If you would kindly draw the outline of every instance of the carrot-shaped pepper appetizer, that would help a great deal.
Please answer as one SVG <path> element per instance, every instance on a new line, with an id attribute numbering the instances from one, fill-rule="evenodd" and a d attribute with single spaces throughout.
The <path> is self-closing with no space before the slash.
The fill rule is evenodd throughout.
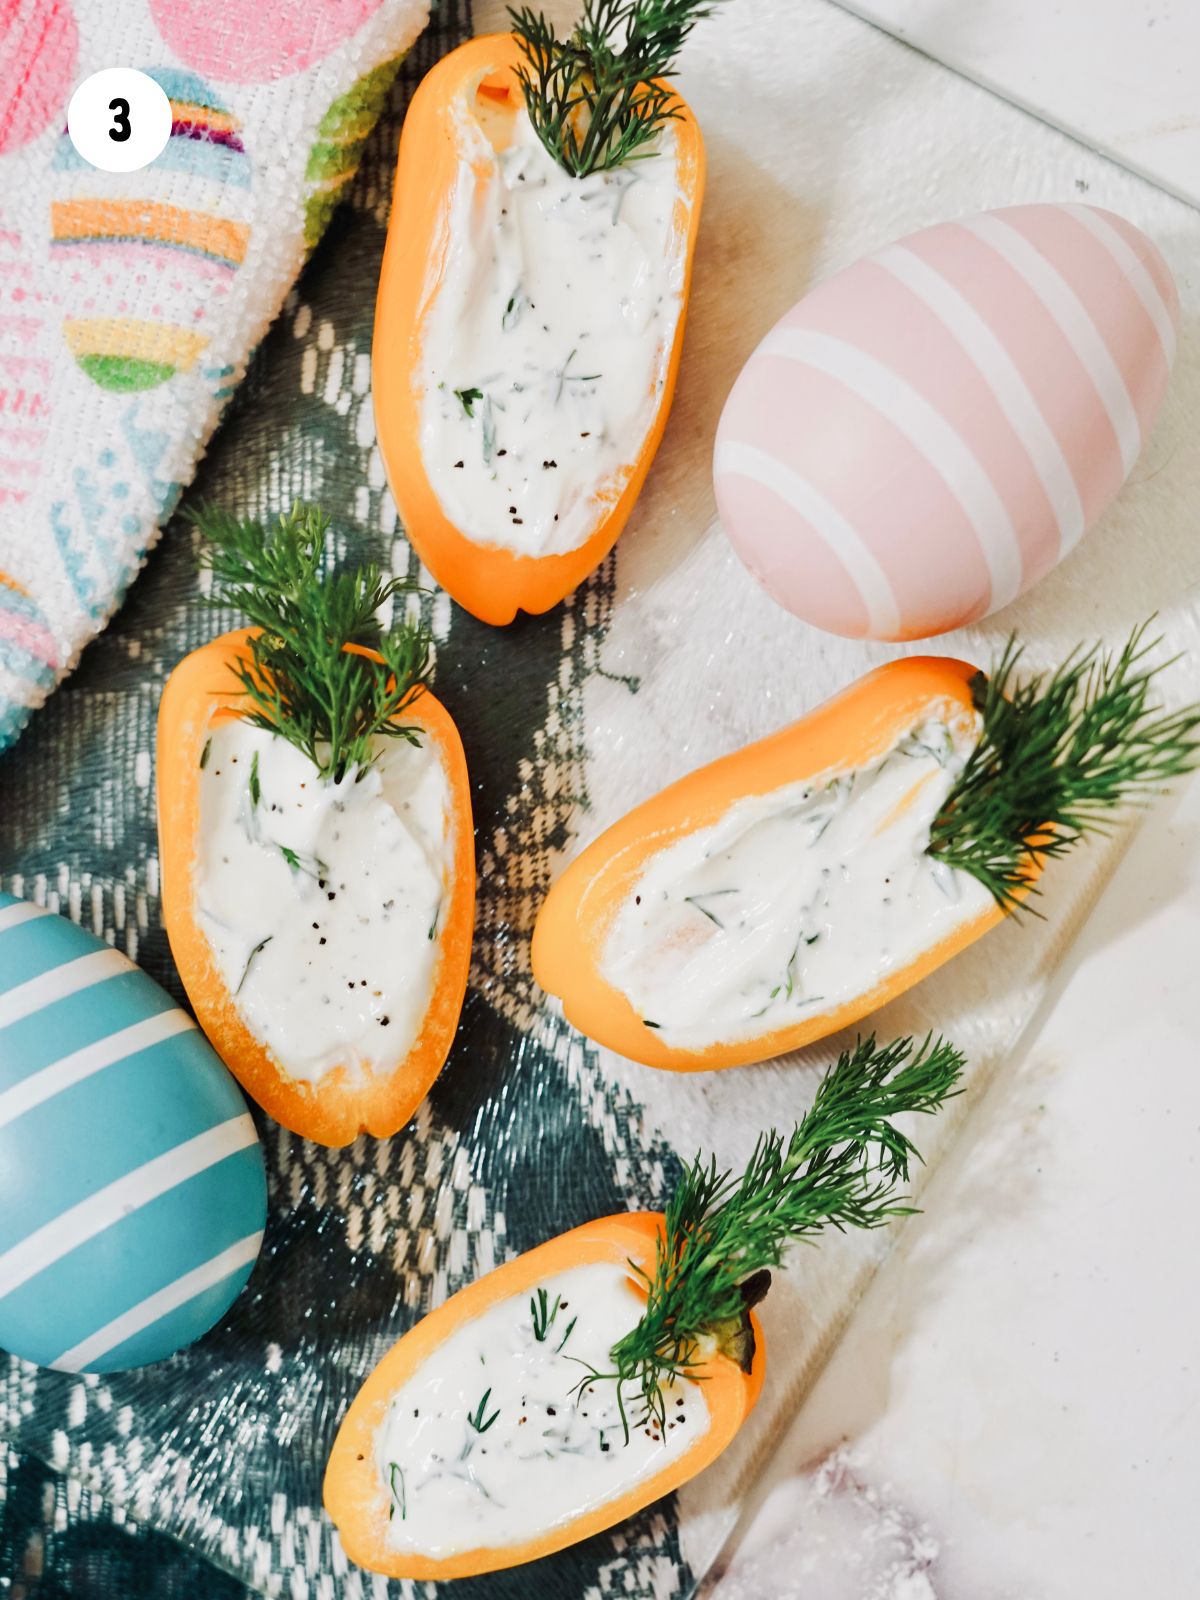
<path id="1" fill-rule="evenodd" d="M 460 604 L 488 623 L 509 624 L 518 612 L 543 613 L 567 595 L 608 554 L 630 513 L 663 435 L 677 374 L 704 175 L 703 145 L 695 118 L 667 81 L 676 55 L 706 4 L 695 0 L 585 0 L 582 19 L 567 40 L 529 8 L 511 11 L 515 32 L 473 39 L 438 62 L 415 92 L 404 125 L 377 306 L 373 363 L 375 417 L 382 456 L 405 529 L 429 570 Z"/>
<path id="2" fill-rule="evenodd" d="M 677 1070 L 705 1070 L 763 1060 L 794 1050 L 858 1020 L 929 974 L 1025 903 L 1044 861 L 1061 855 L 1123 803 L 1148 794 L 1197 764 L 1200 705 L 1165 713 L 1150 702 L 1152 642 L 1139 627 L 1116 657 L 1079 649 L 1055 672 L 1016 682 L 1020 650 L 1011 641 L 991 678 L 958 660 L 914 657 L 882 667 L 783 731 L 692 773 L 635 809 L 581 853 L 554 885 L 538 917 L 531 950 L 535 975 L 582 1033 L 640 1063 Z"/>
<path id="3" fill-rule="evenodd" d="M 222 595 L 256 626 L 220 637 L 185 658 L 168 679 L 159 714 L 157 782 L 164 918 L 173 954 L 200 1025 L 248 1093 L 285 1127 L 326 1145 L 343 1145 L 362 1131 L 387 1137 L 408 1121 L 442 1066 L 456 1032 L 466 985 L 475 908 L 474 847 L 468 775 L 456 725 L 429 689 L 430 640 L 420 621 L 402 620 L 385 632 L 377 618 L 381 607 L 405 600 L 406 585 L 369 567 L 323 575 L 326 520 L 313 508 L 298 506 L 271 531 L 206 511 L 197 518 L 211 542 L 205 557 Z"/>
<path id="4" fill-rule="evenodd" d="M 955 1089 L 963 1058 L 946 1042 L 902 1040 L 880 1047 L 872 1037 L 843 1053 L 790 1138 L 773 1131 L 761 1138 L 746 1169 L 738 1177 L 697 1156 L 663 1214 L 625 1214 L 592 1222 L 531 1250 L 460 1291 L 399 1340 L 364 1383 L 336 1437 L 325 1480 L 325 1503 L 351 1559 L 376 1572 L 415 1579 L 450 1579 L 516 1565 L 564 1548 L 628 1517 L 705 1469 L 731 1441 L 754 1404 L 763 1380 L 765 1353 L 761 1326 L 754 1312 L 786 1247 L 827 1227 L 875 1227 L 910 1209 L 896 1195 L 917 1152 L 891 1119 L 904 1112 L 933 1113 Z"/>

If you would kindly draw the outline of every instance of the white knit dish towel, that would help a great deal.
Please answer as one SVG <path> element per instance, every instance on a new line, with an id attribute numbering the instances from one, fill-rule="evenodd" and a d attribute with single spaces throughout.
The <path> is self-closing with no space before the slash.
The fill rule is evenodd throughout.
<path id="1" fill-rule="evenodd" d="M 428 21 L 429 0 L 9 0 L 0 10 L 0 749 L 5 748 L 114 612 L 195 468 L 229 398 L 350 177 L 404 54 Z M 137 173 L 106 173 L 83 162 L 65 132 L 65 110 L 74 87 L 94 71 L 115 65 L 141 68 L 159 81 L 172 103 L 173 129 L 163 153 Z"/>

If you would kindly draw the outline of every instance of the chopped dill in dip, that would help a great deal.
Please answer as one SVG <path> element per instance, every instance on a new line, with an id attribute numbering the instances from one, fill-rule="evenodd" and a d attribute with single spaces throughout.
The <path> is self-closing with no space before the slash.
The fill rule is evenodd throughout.
<path id="1" fill-rule="evenodd" d="M 459 107 L 463 151 L 450 205 L 440 285 L 422 324 L 421 444 L 426 473 L 448 518 L 468 539 L 532 556 L 566 552 L 584 544 L 627 477 L 659 403 L 680 313 L 684 267 L 683 244 L 676 236 L 676 140 L 669 128 L 637 163 L 575 179 L 546 154 L 524 108 L 500 111 L 477 94 Z"/>
<path id="2" fill-rule="evenodd" d="M 339 782 L 321 775 L 297 746 L 244 720 L 230 719 L 214 726 L 201 763 L 199 841 L 194 869 L 197 916 L 221 976 L 250 1031 L 267 1046 L 279 1066 L 293 1078 L 315 1083 L 340 1064 L 355 1082 L 380 1066 L 389 1070 L 412 1048 L 428 1010 L 440 948 L 439 917 L 453 858 L 448 783 L 433 742 L 377 737 L 371 767 L 351 769 Z"/>
<path id="3" fill-rule="evenodd" d="M 609 929 L 601 961 L 604 974 L 669 1045 L 691 1048 L 761 1035 L 860 996 L 994 903 L 983 883 L 928 854 L 931 828 L 979 736 L 979 717 L 967 714 L 922 722 L 871 765 L 822 780 L 795 783 L 736 802 L 718 823 L 698 830 L 651 856 Z"/>
<path id="4" fill-rule="evenodd" d="M 638 1322 L 645 1305 L 622 1264 L 610 1262 L 578 1266 L 546 1280 L 533 1291 L 502 1300 L 459 1328 L 434 1350 L 392 1398 L 376 1437 L 376 1466 L 389 1503 L 388 1544 L 430 1556 L 525 1542 L 612 1500 L 682 1455 L 710 1424 L 702 1385 L 682 1378 L 663 1391 L 667 1424 L 642 1419 L 641 1396 L 636 1384 L 627 1385 L 628 1443 L 612 1379 L 579 1388 L 590 1367 L 608 1372 L 611 1347 Z"/>

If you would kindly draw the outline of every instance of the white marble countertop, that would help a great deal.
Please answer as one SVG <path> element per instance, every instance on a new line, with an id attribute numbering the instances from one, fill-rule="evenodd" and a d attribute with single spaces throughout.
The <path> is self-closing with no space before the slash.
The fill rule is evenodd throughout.
<path id="1" fill-rule="evenodd" d="M 1196 1339 L 1200 1302 L 1193 1224 L 1200 1183 L 1200 1051 L 1196 1031 L 1197 955 L 1200 950 L 1200 780 L 1163 802 L 1137 832 L 1021 1049 L 999 1074 L 925 1192 L 923 1214 L 907 1223 L 897 1248 L 873 1282 L 745 1514 L 706 1595 L 712 1600 L 949 1600 L 1128 1600 L 1134 1595 L 1169 1600 L 1200 1594 L 1200 1546 L 1194 1535 L 1195 1486 L 1200 1482 L 1200 1355 Z"/>

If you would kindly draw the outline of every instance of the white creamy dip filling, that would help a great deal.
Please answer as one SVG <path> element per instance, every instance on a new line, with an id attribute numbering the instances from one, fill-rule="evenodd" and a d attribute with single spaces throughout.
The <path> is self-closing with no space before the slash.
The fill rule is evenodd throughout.
<path id="1" fill-rule="evenodd" d="M 420 1032 L 429 1004 L 440 944 L 439 919 L 453 861 L 448 784 L 433 741 L 423 737 L 419 748 L 400 738 L 380 739 L 378 759 L 361 777 L 354 771 L 337 783 L 321 778 L 309 760 L 285 739 L 236 718 L 214 726 L 200 777 L 200 820 L 194 886 L 197 915 L 215 962 L 248 1027 L 292 1078 L 314 1082 L 340 1063 L 356 1079 L 402 1060 Z"/>
<path id="2" fill-rule="evenodd" d="M 680 310 L 684 263 L 673 225 L 677 196 L 675 135 L 668 129 L 649 158 L 582 179 L 571 178 L 543 149 L 523 108 L 501 111 L 478 94 L 458 109 L 463 150 L 449 210 L 447 244 L 435 297 L 422 325 L 421 444 L 426 473 L 448 518 L 468 539 L 532 556 L 575 550 L 593 533 L 603 510 L 596 498 L 616 499 L 653 417 L 665 379 Z"/>
<path id="3" fill-rule="evenodd" d="M 796 783 L 737 802 L 716 825 L 698 830 L 652 856 L 609 930 L 602 955 L 601 972 L 667 1044 L 690 1049 L 761 1036 L 863 995 L 934 943 L 988 908 L 992 898 L 975 877 L 955 871 L 926 853 L 931 826 L 979 736 L 979 719 L 973 714 L 922 722 L 873 765 L 823 781 Z"/>
<path id="4" fill-rule="evenodd" d="M 631 1434 L 626 1444 L 613 1381 L 599 1382 L 582 1394 L 576 1390 L 589 1365 L 609 1372 L 611 1346 L 639 1321 L 644 1304 L 620 1263 L 579 1266 L 542 1282 L 538 1291 L 504 1299 L 455 1331 L 394 1395 L 376 1437 L 376 1464 L 389 1498 L 388 1543 L 397 1548 L 440 1558 L 478 1547 L 505 1546 L 527 1541 L 617 1497 L 685 1452 L 710 1423 L 702 1385 L 683 1380 L 663 1391 L 668 1426 L 634 1426 L 641 1412 L 637 1393 L 626 1388 Z"/>

